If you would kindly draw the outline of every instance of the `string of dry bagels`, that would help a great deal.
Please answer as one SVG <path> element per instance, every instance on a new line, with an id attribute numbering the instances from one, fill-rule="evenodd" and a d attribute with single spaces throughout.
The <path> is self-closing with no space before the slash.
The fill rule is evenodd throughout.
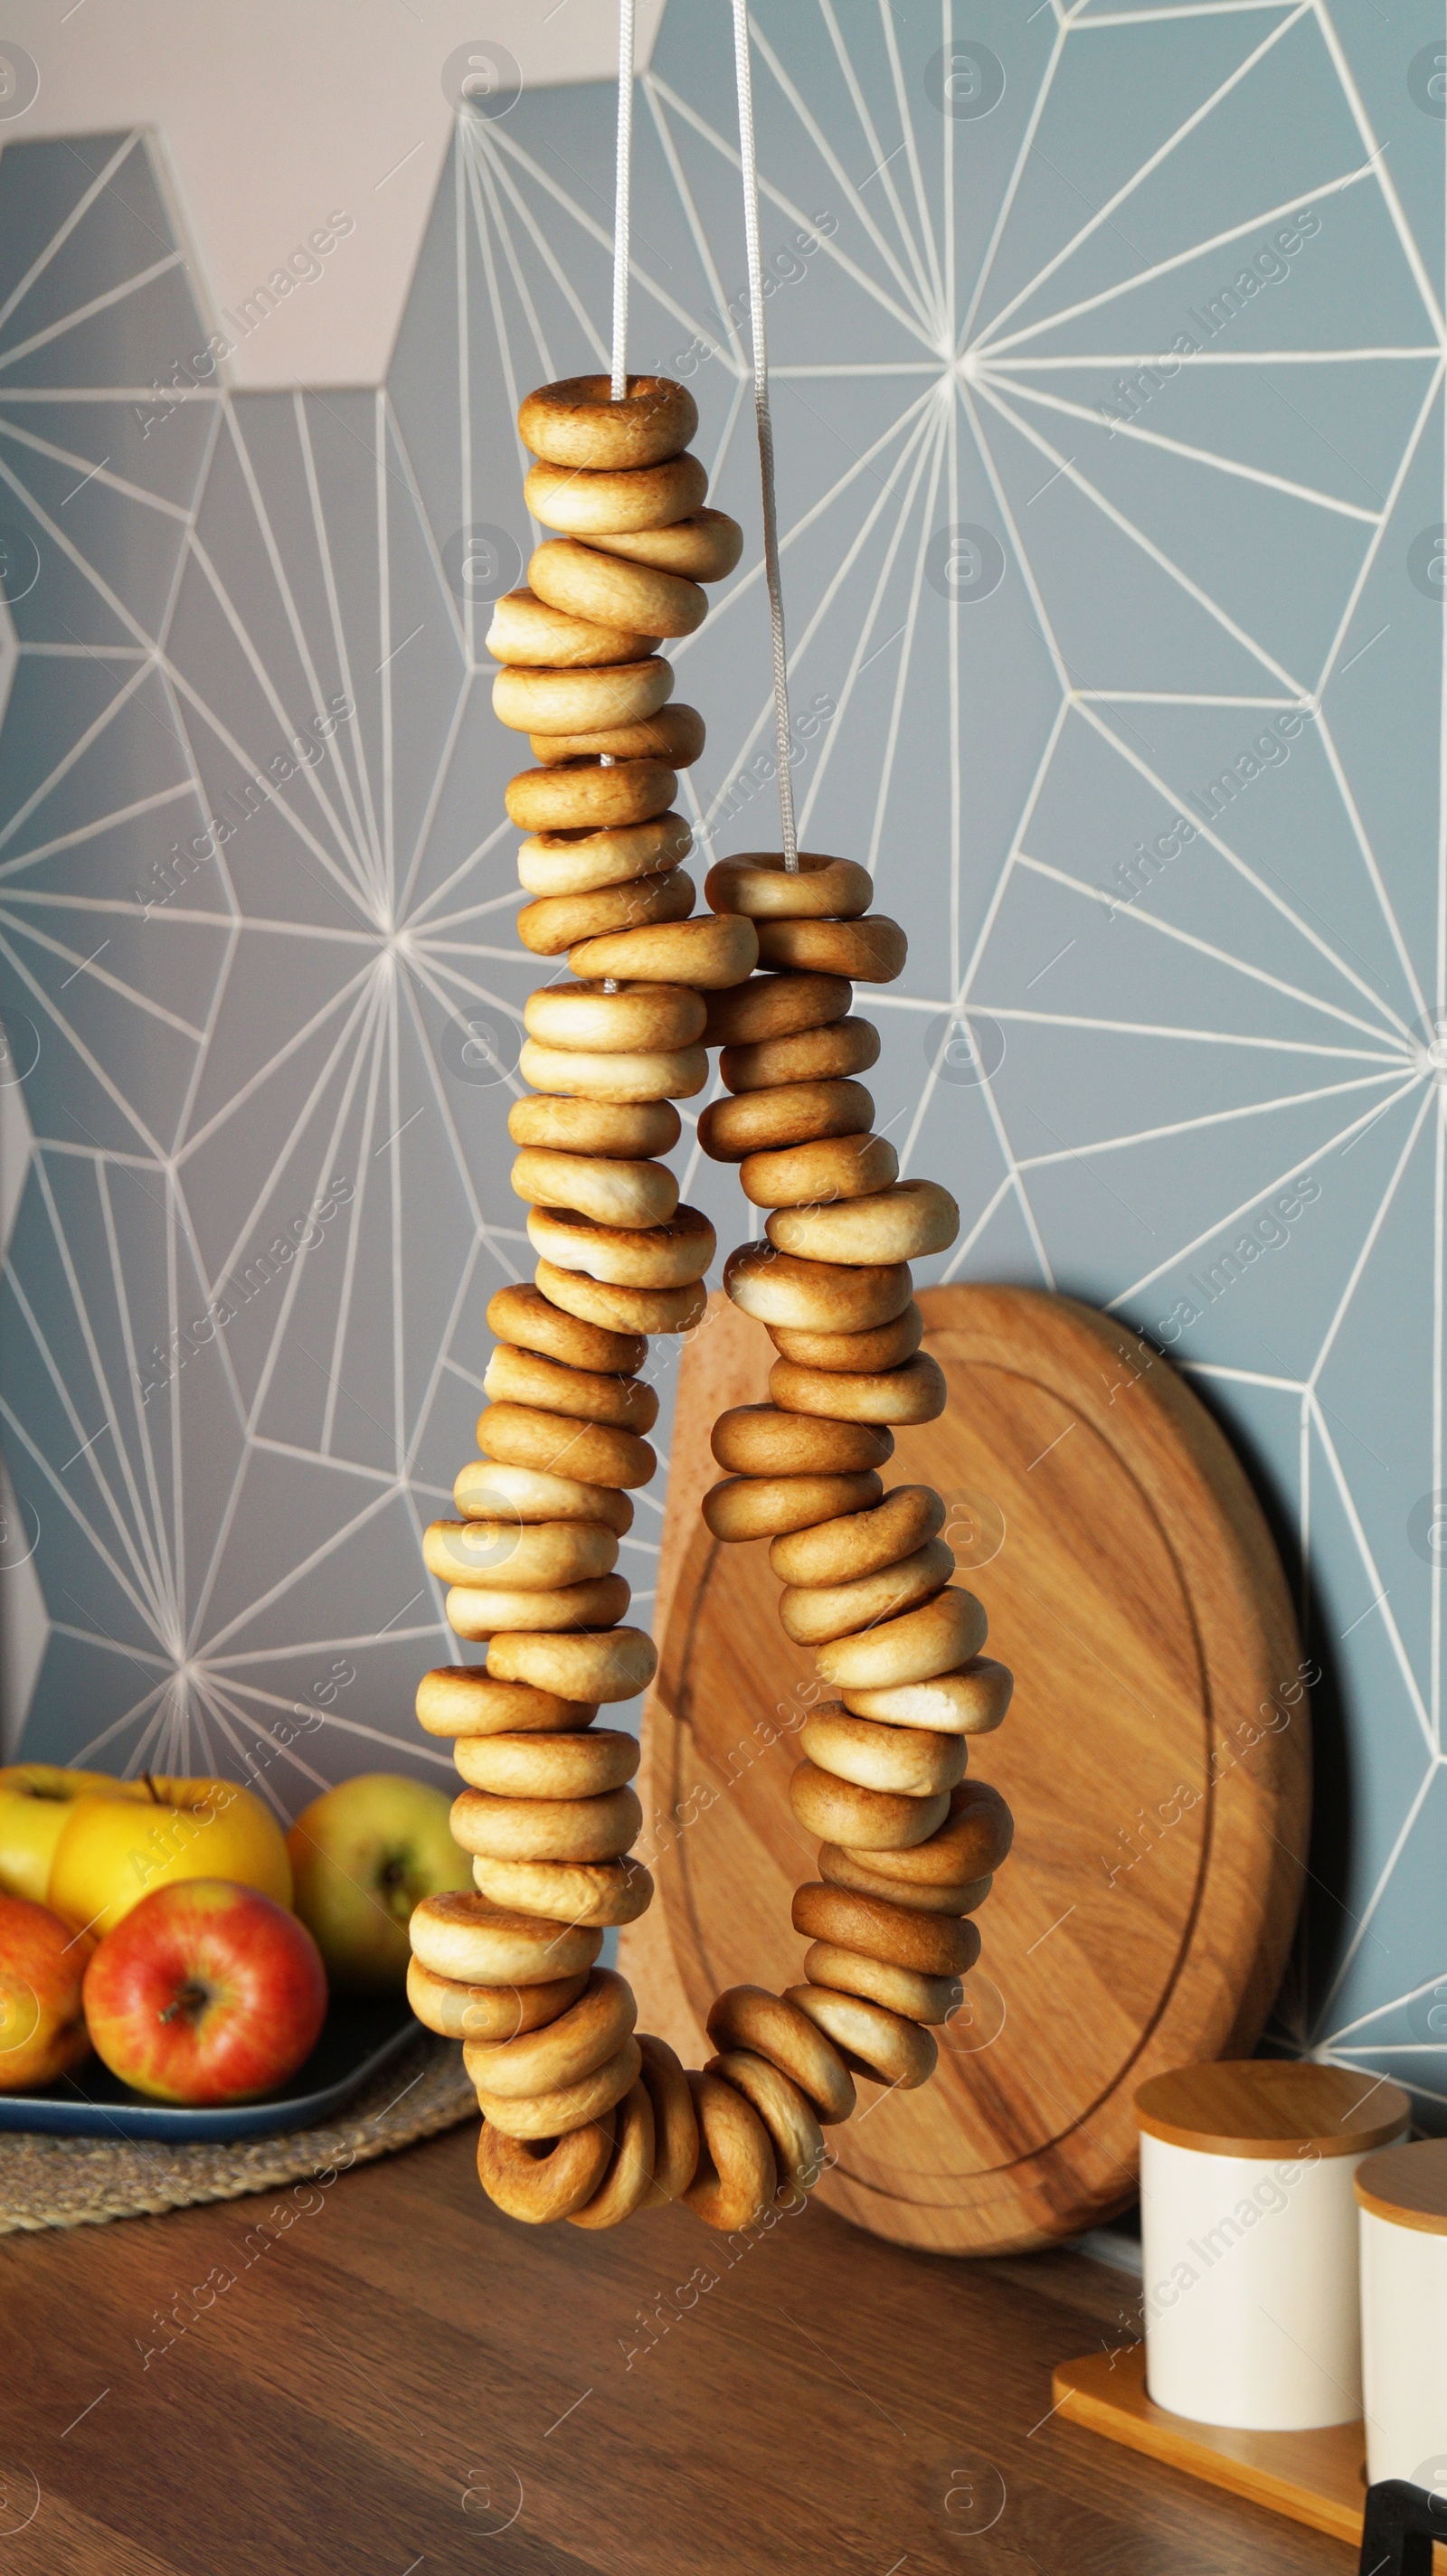
<path id="1" fill-rule="evenodd" d="M 529 737 L 535 764 L 510 782 L 507 812 L 522 829 L 520 937 L 570 973 L 530 996 L 520 1070 L 532 1089 L 509 1113 L 536 1279 L 494 1295 L 478 1457 L 456 1479 L 457 1518 L 432 1525 L 423 1550 L 457 1634 L 487 1655 L 425 1676 L 416 1709 L 429 1735 L 451 1738 L 462 1779 L 452 1830 L 472 1859 L 477 1892 L 426 1898 L 413 1913 L 409 1998 L 427 2026 L 462 2041 L 483 2116 L 478 2171 L 489 2195 L 516 2218 L 600 2227 L 682 2198 L 715 2228 L 746 2227 L 825 2169 L 823 2129 L 855 2111 L 857 2078 L 890 2088 L 922 2085 L 981 1944 L 972 1918 L 1010 1844 L 1010 1815 L 997 1791 L 966 1777 L 968 1742 L 1005 1716 L 1011 1676 L 987 1657 L 981 1604 L 954 1584 L 942 1499 L 925 1485 L 882 1486 L 895 1429 L 941 1413 L 946 1383 L 922 1343 L 909 1263 L 954 1241 L 958 1211 L 938 1184 L 900 1179 L 860 1077 L 878 1058 L 878 1032 L 851 1009 L 853 984 L 892 981 L 906 959 L 903 932 L 870 909 L 871 877 L 845 858 L 748 854 L 712 866 L 698 918 L 676 775 L 703 750 L 703 719 L 671 699 L 673 672 L 656 647 L 700 625 L 707 591 L 739 562 L 742 530 L 707 503 L 690 393 L 665 379 L 631 376 L 621 400 L 603 375 L 543 387 L 520 406 L 528 509 L 550 530 L 491 627 L 496 713 Z M 817 1878 L 796 1892 L 792 1922 L 807 1944 L 799 1982 L 780 1997 L 748 1985 L 719 1996 L 706 2024 L 717 2053 L 700 2073 L 636 2027 L 632 1989 L 598 1961 L 605 1927 L 637 1920 L 653 1894 L 649 1871 L 627 1856 L 641 1826 L 635 1737 L 593 1721 L 650 1683 L 658 1661 L 615 1566 L 636 1490 L 651 1478 L 657 1397 L 641 1375 L 649 1334 L 684 1332 L 702 1317 L 716 1235 L 662 1161 L 682 1132 L 676 1103 L 707 1087 L 713 1047 L 725 1091 L 699 1117 L 699 1140 L 768 1214 L 764 1238 L 727 1259 L 725 1290 L 774 1340 L 769 1402 L 721 1415 L 705 1519 L 720 1542 L 767 1541 L 788 1636 L 816 1648 L 818 1676 L 839 1695 L 807 1716 L 790 1794 L 798 1822 L 820 1840 Z"/>

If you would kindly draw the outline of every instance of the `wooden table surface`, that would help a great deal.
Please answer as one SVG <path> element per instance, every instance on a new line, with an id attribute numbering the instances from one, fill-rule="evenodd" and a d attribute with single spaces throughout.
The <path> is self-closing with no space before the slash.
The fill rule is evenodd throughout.
<path id="1" fill-rule="evenodd" d="M 1131 2282 L 1069 2253 L 977 2264 L 894 2249 L 814 2207 L 735 2256 L 684 2212 L 642 2220 L 609 2235 L 523 2229 L 493 2211 L 476 2185 L 467 2127 L 290 2200 L 253 2199 L 158 2217 L 1 2240 L 0 2576 L 566 2576 L 949 2576 L 1277 2576 L 1353 2569 L 1346 2549 L 1049 2418 L 1051 2363 L 1120 2337 Z"/>

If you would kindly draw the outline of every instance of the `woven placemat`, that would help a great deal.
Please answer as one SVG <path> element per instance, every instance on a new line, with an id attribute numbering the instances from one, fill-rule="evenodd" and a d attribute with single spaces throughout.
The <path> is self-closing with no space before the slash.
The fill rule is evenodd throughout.
<path id="1" fill-rule="evenodd" d="M 378 2158 L 476 2115 L 476 2094 L 463 2069 L 461 2046 L 421 2032 L 415 2045 L 380 2073 L 332 2123 L 267 2139 L 224 2145 L 202 2142 L 168 2143 L 19 2134 L 0 2137 L 0 2233 L 93 2223 L 261 2193 L 350 2168 L 352 2164 Z"/>

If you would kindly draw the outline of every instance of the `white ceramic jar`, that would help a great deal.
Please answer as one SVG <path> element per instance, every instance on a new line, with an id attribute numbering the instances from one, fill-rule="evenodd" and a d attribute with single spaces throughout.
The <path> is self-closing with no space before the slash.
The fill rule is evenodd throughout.
<path id="1" fill-rule="evenodd" d="M 1369 2480 L 1404 2479 L 1447 2501 L 1447 2138 L 1395 2146 L 1366 2160 L 1355 2177 L 1359 2219 L 1364 2396 Z"/>
<path id="2" fill-rule="evenodd" d="M 1355 2174 L 1365 2155 L 1406 2132 L 1410 2106 L 1404 2093 L 1347 2069 L 1279 2059 L 1211 2063 L 1155 2077 L 1135 2097 L 1141 2140 L 1143 2291 L 1149 2396 L 1169 2412 L 1206 2424 L 1263 2431 L 1295 2431 L 1353 2421 L 1361 2414 L 1360 2325 Z"/>

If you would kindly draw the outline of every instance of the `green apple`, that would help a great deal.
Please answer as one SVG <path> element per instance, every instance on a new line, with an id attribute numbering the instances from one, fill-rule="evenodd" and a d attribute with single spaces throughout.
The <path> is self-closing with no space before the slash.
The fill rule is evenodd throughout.
<path id="1" fill-rule="evenodd" d="M 472 1888 L 470 1864 L 451 1837 L 449 1797 L 441 1790 L 400 1775 L 364 1773 L 319 1795 L 299 1816 L 288 1837 L 296 1912 L 315 1937 L 334 1989 L 357 1992 L 403 1992 L 410 1953 L 408 1926 L 413 1907 L 426 1895 Z"/>

